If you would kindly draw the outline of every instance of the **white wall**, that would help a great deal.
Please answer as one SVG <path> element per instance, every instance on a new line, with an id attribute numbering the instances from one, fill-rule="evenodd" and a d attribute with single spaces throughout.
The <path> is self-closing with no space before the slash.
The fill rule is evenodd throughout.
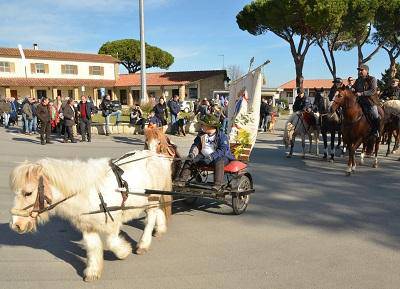
<path id="1" fill-rule="evenodd" d="M 65 61 L 56 60 L 36 59 L 27 59 L 26 62 L 27 62 L 26 67 L 27 76 L 31 78 L 54 78 L 77 79 L 94 79 L 111 80 L 115 80 L 115 74 L 114 63 L 105 63 L 83 62 L 65 60 Z M 25 77 L 25 71 L 22 59 L 17 58 L 0 57 L 0 61 L 11 62 L 15 64 L 15 73 L 0 72 L 0 77 Z M 49 65 L 49 74 L 31 74 L 31 63 L 43 63 Z M 78 74 L 61 74 L 61 66 L 66 64 L 73 65 L 78 65 Z M 98 75 L 89 75 L 89 66 L 104 66 L 104 76 Z"/>

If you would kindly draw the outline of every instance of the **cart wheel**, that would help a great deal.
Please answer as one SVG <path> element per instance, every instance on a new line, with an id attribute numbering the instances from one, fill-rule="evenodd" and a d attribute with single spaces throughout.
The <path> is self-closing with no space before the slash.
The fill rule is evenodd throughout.
<path id="1" fill-rule="evenodd" d="M 250 199 L 250 195 L 248 194 L 246 195 L 240 196 L 236 196 L 232 197 L 232 206 L 234 213 L 234 214 L 239 215 L 243 213 L 247 208 Z M 243 174 L 240 178 L 238 186 L 238 192 L 245 191 L 252 189 L 252 183 L 249 177 Z"/>

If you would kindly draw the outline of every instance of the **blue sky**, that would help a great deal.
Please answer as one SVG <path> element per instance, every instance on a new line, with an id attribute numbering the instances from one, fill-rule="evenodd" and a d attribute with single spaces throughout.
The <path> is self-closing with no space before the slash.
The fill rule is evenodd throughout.
<path id="1" fill-rule="evenodd" d="M 295 77 L 294 64 L 287 44 L 271 33 L 255 37 L 239 29 L 236 23 L 236 14 L 251 0 L 145 0 L 146 25 L 146 41 L 170 52 L 175 56 L 175 62 L 169 71 L 219 69 L 223 66 L 221 54 L 225 55 L 225 65 L 239 65 L 243 71 L 247 70 L 250 58 L 254 56 L 257 64 L 263 63 L 267 58 L 272 61 L 264 70 L 268 86 L 275 87 Z M 139 38 L 138 0 L 51 0 L 0 0 L 0 11 L 2 11 L 2 23 L 0 27 L 0 46 L 15 47 L 20 43 L 25 47 L 31 47 L 33 43 L 38 43 L 40 49 L 88 52 L 97 52 L 103 42 L 124 38 Z M 305 79 L 331 78 L 318 47 L 311 49 L 307 57 L 304 69 Z M 355 50 L 348 52 L 338 52 L 338 75 L 344 77 L 356 74 L 357 56 Z M 385 51 L 380 51 L 369 63 L 372 75 L 379 76 L 390 65 Z M 373 49 L 368 46 L 367 51 Z"/>

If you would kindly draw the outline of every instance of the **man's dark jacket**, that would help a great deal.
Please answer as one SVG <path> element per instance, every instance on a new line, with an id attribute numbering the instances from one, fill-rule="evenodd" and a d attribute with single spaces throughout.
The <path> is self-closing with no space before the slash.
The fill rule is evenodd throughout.
<path id="1" fill-rule="evenodd" d="M 44 105 L 41 103 L 37 106 L 36 111 L 37 116 L 41 123 L 48 123 L 51 121 L 51 117 L 48 105 Z"/>
<path id="2" fill-rule="evenodd" d="M 92 102 L 88 102 L 84 103 L 86 104 L 86 118 L 87 120 L 91 120 L 92 116 L 93 113 L 94 115 L 94 106 Z M 82 103 L 84 102 L 80 101 L 77 108 L 78 113 L 79 112 L 82 110 L 80 110 L 82 105 L 84 104 Z"/>

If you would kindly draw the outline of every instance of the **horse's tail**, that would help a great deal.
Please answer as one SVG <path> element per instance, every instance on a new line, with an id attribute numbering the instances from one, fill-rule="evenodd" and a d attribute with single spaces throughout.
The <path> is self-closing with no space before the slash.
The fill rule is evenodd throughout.
<path id="1" fill-rule="evenodd" d="M 172 203 L 173 197 L 170 195 L 162 195 L 160 199 L 160 205 L 165 215 L 167 223 L 168 222 L 172 215 Z"/>
<path id="2" fill-rule="evenodd" d="M 284 132 L 283 137 L 283 142 L 285 146 L 287 149 L 292 139 L 295 127 L 293 124 L 293 121 L 296 115 L 297 114 L 292 114 L 289 118 L 286 123 Z"/>

